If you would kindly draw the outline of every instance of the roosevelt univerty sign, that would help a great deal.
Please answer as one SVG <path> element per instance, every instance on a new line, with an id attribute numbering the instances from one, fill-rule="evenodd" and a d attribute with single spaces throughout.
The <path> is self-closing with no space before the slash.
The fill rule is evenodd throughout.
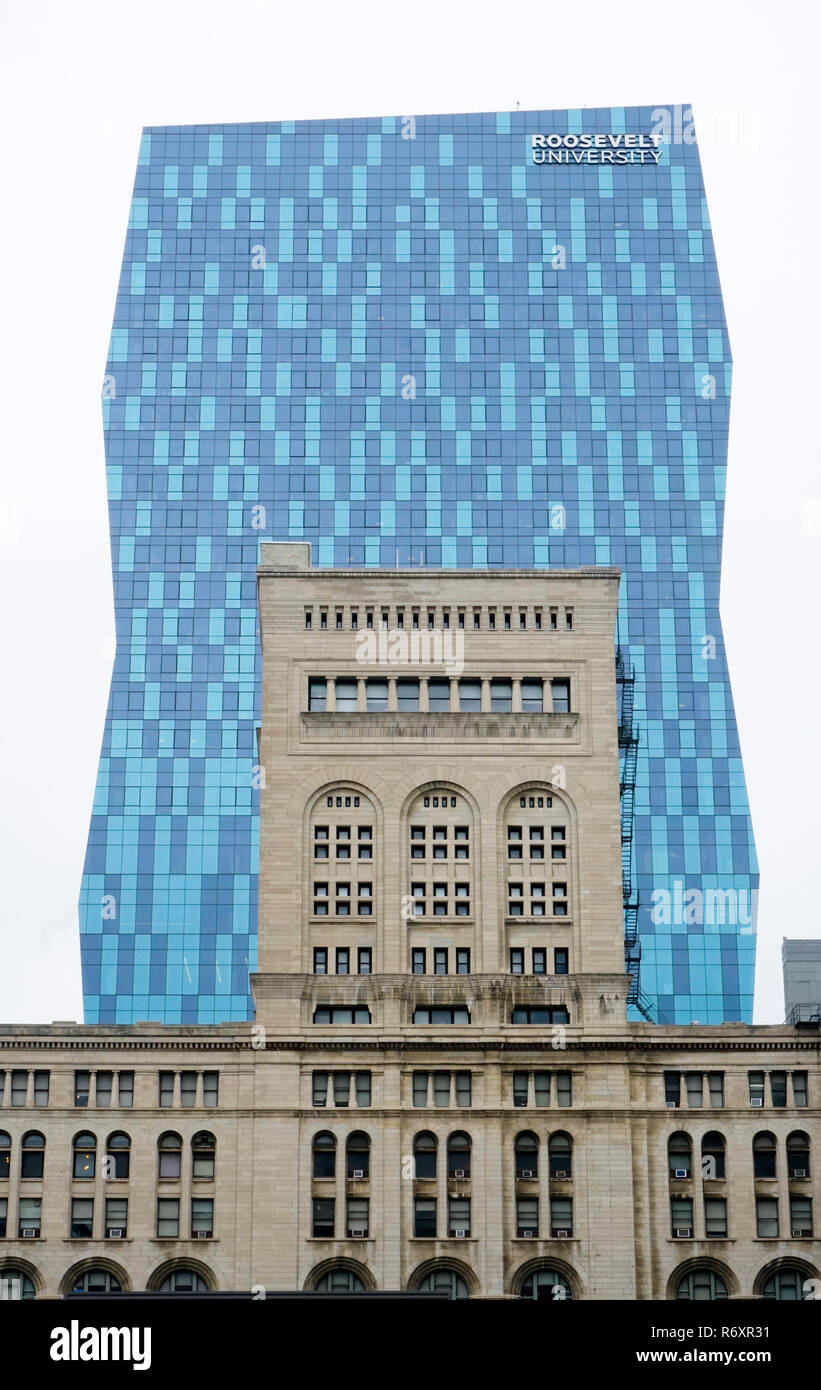
<path id="1" fill-rule="evenodd" d="M 628 133 L 564 134 L 552 133 L 548 134 L 533 134 L 531 138 L 532 161 L 536 164 L 589 164 L 608 165 L 634 163 L 658 163 L 661 152 L 659 147 L 663 138 L 660 134 Z"/>

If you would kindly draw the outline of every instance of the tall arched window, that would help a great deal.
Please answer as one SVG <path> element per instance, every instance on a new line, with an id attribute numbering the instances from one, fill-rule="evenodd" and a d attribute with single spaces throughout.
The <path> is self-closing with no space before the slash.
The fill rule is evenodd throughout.
<path id="1" fill-rule="evenodd" d="M 364 1132 L 354 1132 L 349 1136 L 346 1146 L 346 1169 L 348 1178 L 363 1180 L 369 1178 L 370 1148 L 370 1139 Z"/>
<path id="2" fill-rule="evenodd" d="M 75 1137 L 73 1144 L 73 1179 L 94 1179 L 96 1170 L 96 1136 L 88 1132 L 82 1132 Z"/>
<path id="3" fill-rule="evenodd" d="M 74 1282 L 72 1288 L 72 1293 L 95 1294 L 121 1291 L 121 1284 L 115 1275 L 106 1269 L 102 1268 L 91 1268 L 81 1273 Z"/>
<path id="4" fill-rule="evenodd" d="M 313 1178 L 335 1178 L 336 1150 L 336 1139 L 334 1135 L 328 1132 L 322 1132 L 314 1136 L 312 1148 L 313 1158 Z"/>
<path id="5" fill-rule="evenodd" d="M 446 1293 L 451 1299 L 461 1299 L 470 1297 L 468 1286 L 464 1278 L 455 1270 L 448 1267 L 437 1267 L 422 1278 L 418 1286 L 420 1292 Z"/>
<path id="6" fill-rule="evenodd" d="M 471 1141 L 469 1135 L 463 1132 L 455 1132 L 448 1138 L 447 1149 L 448 1176 L 454 1178 L 469 1178 L 471 1171 Z"/>
<path id="7" fill-rule="evenodd" d="M 726 1178 L 725 1149 L 725 1141 L 723 1135 L 716 1131 L 709 1131 L 703 1137 L 701 1143 L 701 1156 L 702 1178 L 706 1180 L 717 1180 Z"/>
<path id="8" fill-rule="evenodd" d="M 182 1141 L 180 1135 L 174 1132 L 166 1132 L 158 1139 L 158 1177 L 162 1180 L 178 1180 L 181 1176 L 182 1150 Z"/>
<path id="9" fill-rule="evenodd" d="M 794 1131 L 787 1137 L 787 1155 L 788 1173 L 791 1178 L 802 1179 L 810 1177 L 810 1141 L 808 1135 L 802 1131 Z"/>
<path id="10" fill-rule="evenodd" d="M 535 1179 L 538 1175 L 539 1142 L 537 1136 L 531 1132 L 522 1132 L 515 1138 L 515 1173 L 517 1179 Z"/>
<path id="11" fill-rule="evenodd" d="M 786 1265 L 776 1270 L 767 1278 L 762 1290 L 764 1298 L 781 1301 L 802 1301 L 806 1296 L 804 1286 L 809 1276 L 804 1271 L 795 1266 Z"/>
<path id="12" fill-rule="evenodd" d="M 696 1267 L 683 1274 L 676 1285 L 676 1300 L 707 1301 L 722 1300 L 728 1297 L 727 1286 L 721 1276 L 709 1267 Z"/>
<path id="13" fill-rule="evenodd" d="M 556 1179 L 572 1177 L 572 1140 L 568 1134 L 560 1132 L 550 1136 L 549 1143 L 549 1154 L 550 1176 Z"/>
<path id="14" fill-rule="evenodd" d="M 10 1174 L 11 1140 L 9 1134 L 4 1131 L 0 1131 L 0 1181 L 9 1178 Z"/>
<path id="15" fill-rule="evenodd" d="M 754 1177 L 764 1179 L 777 1177 L 777 1143 L 774 1135 L 769 1132 L 761 1132 L 754 1137 L 753 1144 L 753 1157 Z"/>
<path id="16" fill-rule="evenodd" d="M 468 918 L 473 916 L 475 907 L 472 885 L 472 870 L 474 854 L 472 809 L 463 793 L 456 788 L 432 785 L 415 795 L 407 814 L 409 884 L 407 889 L 412 905 L 411 927 L 414 921 L 435 919 Z M 440 973 L 461 973 L 445 969 Z"/>
<path id="17" fill-rule="evenodd" d="M 128 1179 L 130 1171 L 130 1136 L 123 1132 L 114 1132 L 108 1136 L 106 1144 L 106 1170 L 105 1175 L 108 1180 L 119 1180 Z"/>
<path id="18" fill-rule="evenodd" d="M 682 1132 L 678 1132 L 671 1135 L 668 1141 L 668 1161 L 670 1176 L 689 1179 L 692 1175 L 692 1142 L 689 1134 Z"/>
<path id="19" fill-rule="evenodd" d="M 207 1131 L 201 1131 L 195 1134 L 191 1142 L 192 1152 L 192 1178 L 202 1180 L 213 1181 L 215 1176 L 215 1161 L 216 1141 L 214 1135 Z"/>
<path id="20" fill-rule="evenodd" d="M 38 1132 L 33 1131 L 25 1134 L 22 1139 L 21 1150 L 21 1168 L 20 1173 L 21 1179 L 42 1179 L 44 1174 L 45 1138 Z"/>
<path id="21" fill-rule="evenodd" d="M 160 1292 L 181 1293 L 194 1293 L 205 1292 L 209 1289 L 206 1280 L 196 1271 L 186 1268 L 178 1268 L 171 1272 L 162 1282 L 160 1286 Z"/>
<path id="22" fill-rule="evenodd" d="M 14 1267 L 6 1267 L 0 1268 L 0 1298 L 12 1300 L 26 1299 L 30 1300 L 35 1298 L 35 1288 L 32 1279 L 23 1271 Z"/>
<path id="23" fill-rule="evenodd" d="M 419 1180 L 435 1180 L 437 1173 L 437 1141 L 434 1135 L 428 1132 L 420 1132 L 414 1139 L 415 1178 Z"/>
<path id="24" fill-rule="evenodd" d="M 504 817 L 504 851 L 507 867 L 507 878 L 504 913 L 508 919 L 567 918 L 572 910 L 569 894 L 569 874 L 561 871 L 569 868 L 569 818 L 567 805 L 549 784 L 538 784 L 516 793 L 508 800 Z"/>
<path id="25" fill-rule="evenodd" d="M 309 828 L 309 846 L 311 881 L 310 912 L 315 917 L 349 918 L 372 918 L 375 914 L 374 881 L 375 864 L 376 808 L 367 795 L 349 787 L 339 786 L 322 792 L 313 804 Z"/>
<path id="26" fill-rule="evenodd" d="M 566 1277 L 557 1269 L 550 1267 L 546 1267 L 537 1270 L 528 1275 L 522 1284 L 520 1297 L 558 1302 L 572 1299 L 572 1289 Z"/>
<path id="27" fill-rule="evenodd" d="M 351 1269 L 340 1267 L 331 1269 L 321 1276 L 315 1285 L 315 1292 L 333 1293 L 357 1293 L 366 1291 L 363 1280 Z"/>

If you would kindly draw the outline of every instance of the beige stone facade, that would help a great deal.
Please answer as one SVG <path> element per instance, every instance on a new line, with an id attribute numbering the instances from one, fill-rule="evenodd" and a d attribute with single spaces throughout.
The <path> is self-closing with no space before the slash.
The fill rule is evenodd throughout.
<path id="1" fill-rule="evenodd" d="M 664 1027 L 626 1022 L 614 640 L 618 571 L 464 572 L 312 570 L 307 545 L 264 545 L 259 574 L 264 699 L 259 743 L 260 825 L 259 959 L 253 1024 L 195 1027 L 54 1025 L 0 1030 L 0 1278 L 7 1294 L 50 1296 L 112 1278 L 121 1288 L 304 1289 L 443 1289 L 456 1295 L 644 1299 L 749 1295 L 813 1297 L 821 1267 L 816 1166 L 821 1079 L 817 1030 L 791 1027 Z"/>

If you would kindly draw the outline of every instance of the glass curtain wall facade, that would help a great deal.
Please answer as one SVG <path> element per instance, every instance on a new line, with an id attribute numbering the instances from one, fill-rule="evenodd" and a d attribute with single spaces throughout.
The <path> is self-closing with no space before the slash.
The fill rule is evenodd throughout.
<path id="1" fill-rule="evenodd" d="M 635 671 L 634 720 L 639 732 L 633 838 L 644 990 L 669 1022 L 751 1018 L 756 862 L 718 608 L 731 361 L 697 147 L 681 109 L 613 108 L 147 129 L 142 139 L 103 395 L 118 643 L 81 894 L 82 957 L 87 1021 L 210 1022 L 248 1017 L 256 935 L 258 654 L 254 580 L 260 539 L 309 539 L 319 565 L 463 567 L 622 565 L 620 648 Z"/>

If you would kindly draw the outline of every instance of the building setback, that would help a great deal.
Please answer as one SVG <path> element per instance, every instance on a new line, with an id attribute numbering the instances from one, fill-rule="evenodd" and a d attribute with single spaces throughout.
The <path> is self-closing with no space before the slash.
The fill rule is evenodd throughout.
<path id="1" fill-rule="evenodd" d="M 615 568 L 483 573 L 314 569 L 306 544 L 264 544 L 258 578 L 263 677 L 257 764 L 260 786 L 260 963 L 252 982 L 255 1021 L 207 1027 L 151 1024 L 11 1027 L 0 1032 L 0 1277 L 12 1294 L 54 1296 L 74 1288 L 266 1290 L 443 1290 L 455 1297 L 648 1298 L 806 1297 L 821 1269 L 814 1213 L 821 1085 L 817 1027 L 656 1026 L 626 1021 L 616 685 L 613 642 L 620 576 Z"/>
<path id="2" fill-rule="evenodd" d="M 642 943 L 642 989 L 659 1021 L 715 1023 L 752 1018 L 756 862 L 718 608 L 731 360 L 700 165 L 689 108 L 631 107 L 146 129 L 139 158 L 103 394 L 118 643 L 81 895 L 83 987 L 88 1022 L 214 1023 L 250 1017 L 248 977 L 256 962 L 259 795 L 255 732 L 261 711 L 254 579 L 260 540 L 310 541 L 319 567 L 531 570 L 616 564 L 624 573 L 617 635 L 634 696 L 633 874 L 627 927 Z M 733 907 L 704 922 L 652 914 L 655 894 L 715 894 Z"/>

